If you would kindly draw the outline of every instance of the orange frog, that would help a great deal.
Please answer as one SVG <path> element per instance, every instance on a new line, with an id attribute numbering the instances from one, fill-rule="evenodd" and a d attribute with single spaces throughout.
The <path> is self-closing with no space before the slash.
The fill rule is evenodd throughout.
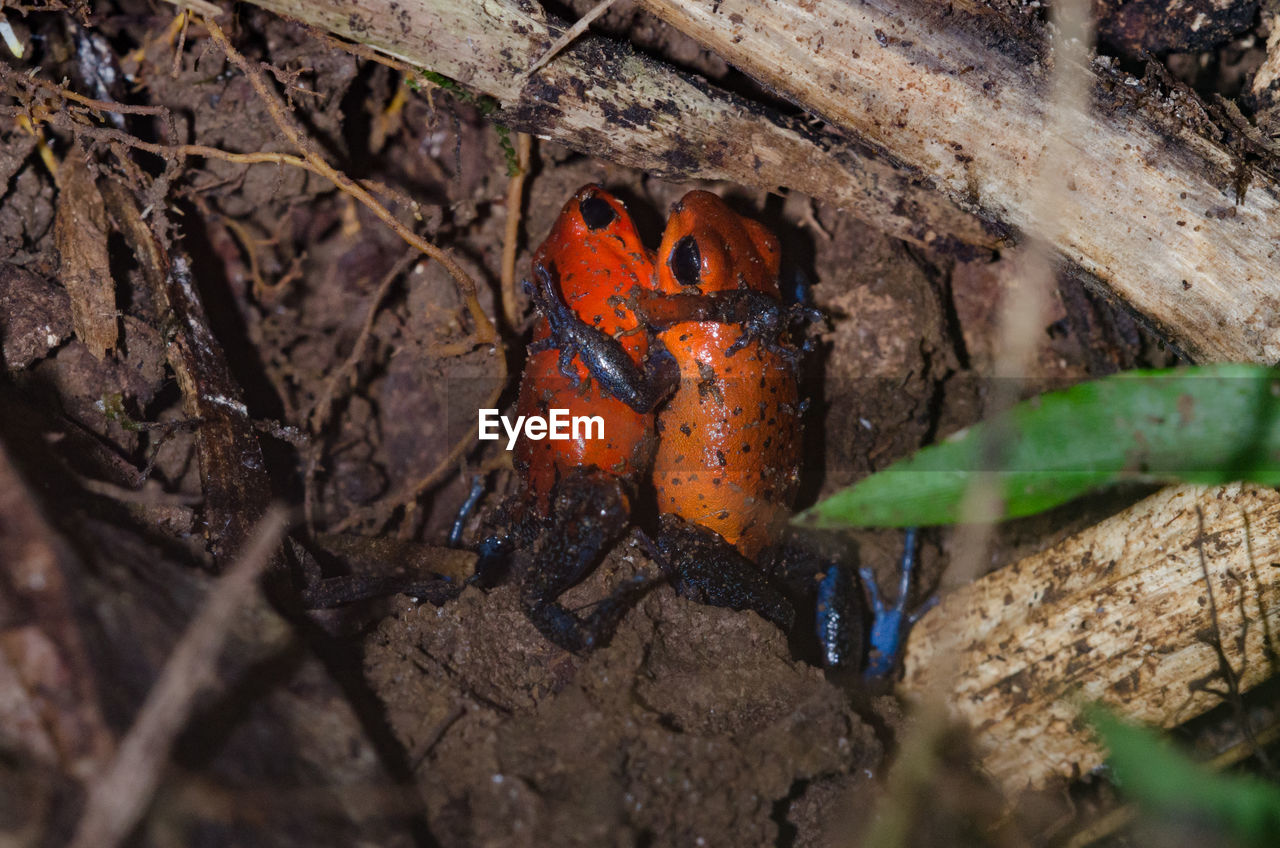
<path id="1" fill-rule="evenodd" d="M 582 576 L 625 527 L 638 485 L 651 482 L 659 512 L 652 553 L 678 592 L 704 603 L 754 611 L 798 637 L 801 652 L 808 654 L 815 642 L 828 666 L 860 663 L 864 633 L 860 596 L 843 566 L 818 555 L 790 532 L 787 523 L 799 483 L 803 410 L 799 387 L 800 351 L 791 329 L 804 310 L 781 303 L 779 241 L 762 224 L 733 212 L 719 197 L 704 191 L 689 192 L 672 210 L 654 266 L 619 203 L 590 185 L 572 199 L 534 261 L 535 280 L 527 287 L 542 317 L 521 389 L 520 410 L 544 412 L 554 405 L 601 416 L 626 437 L 564 447 L 526 441 L 516 459 L 526 486 L 525 511 L 539 517 L 541 563 L 525 570 L 523 598 L 531 618 L 552 641 L 576 651 L 600 643 L 646 583 L 624 585 L 584 620 L 560 607 L 555 599 Z M 892 644 L 901 630 L 903 590 L 894 609 L 885 609 L 871 583 L 877 622 L 872 626 L 873 671 L 891 668 Z M 794 629 L 794 597 L 816 598 L 811 628 Z M 911 562 L 904 558 L 904 586 Z"/>
<path id="2" fill-rule="evenodd" d="M 681 384 L 658 417 L 659 445 L 653 476 L 660 511 L 716 532 L 752 560 L 775 541 L 789 516 L 799 481 L 802 414 L 798 378 L 799 350 L 783 338 L 752 337 L 746 325 L 713 321 L 685 321 L 657 334 L 679 365 Z M 780 254 L 777 238 L 756 221 L 737 215 L 716 195 L 699 190 L 686 195 L 672 211 L 660 246 L 656 293 L 660 295 L 703 295 L 743 292 L 763 294 L 753 315 L 782 309 L 778 281 Z"/>
<path id="3" fill-rule="evenodd" d="M 589 572 L 604 552 L 625 532 L 638 487 L 650 471 L 656 443 L 653 407 L 673 390 L 679 375 L 674 360 L 660 345 L 650 348 L 651 335 L 630 308 L 618 301 L 625 294 L 653 286 L 652 254 L 644 247 L 622 202 L 597 186 L 587 185 L 568 201 L 533 260 L 534 281 L 525 284 L 540 312 L 517 400 L 517 415 L 546 417 L 552 409 L 565 410 L 568 416 L 599 416 L 603 421 L 603 438 L 584 430 L 579 437 L 563 440 L 520 438 L 514 458 L 522 489 L 499 513 L 507 532 L 482 541 L 477 573 L 483 583 L 497 582 L 508 565 L 518 572 L 522 603 L 533 624 L 551 641 L 569 650 L 586 650 L 608 636 L 643 584 L 626 585 L 584 617 L 562 607 L 556 599 Z"/>
<path id="4" fill-rule="evenodd" d="M 655 334 L 654 347 L 664 349 L 679 367 L 680 385 L 657 413 L 658 444 L 651 477 L 659 513 L 653 554 L 679 593 L 705 603 L 755 611 L 790 633 L 796 615 L 789 594 L 812 594 L 812 575 L 827 565 L 791 542 L 786 523 L 798 485 L 802 410 L 798 381 L 800 350 L 788 340 L 788 317 L 779 297 L 779 242 L 763 225 L 735 213 L 714 194 L 695 190 L 673 208 L 662 241 L 654 284 L 610 299 L 631 314 L 638 314 Z M 827 630 L 840 647 L 824 653 L 840 662 L 861 652 L 861 611 L 843 602 L 852 592 L 828 603 Z M 617 343 L 598 337 L 589 347 L 621 357 Z M 587 362 L 589 372 L 599 373 L 594 363 Z M 790 593 L 788 583 L 802 588 Z"/>
<path id="5" fill-rule="evenodd" d="M 864 636 L 871 637 L 865 672 L 880 677 L 892 671 L 903 629 L 915 619 L 904 612 L 914 563 L 915 531 L 908 533 L 896 603 L 886 605 L 869 570 L 860 571 L 871 600 L 871 632 L 864 633 L 864 616 L 855 582 L 843 565 L 818 553 L 787 526 L 799 484 L 803 407 L 799 386 L 800 347 L 794 345 L 790 330 L 799 319 L 813 320 L 818 314 L 799 305 L 783 307 L 779 283 L 780 255 L 778 239 L 762 224 L 733 212 L 717 195 L 694 190 L 673 207 L 658 253 L 657 282 L 652 291 L 636 292 L 632 302 L 679 364 L 681 385 L 658 413 L 658 448 L 652 476 L 660 513 L 657 546 L 661 560 L 679 592 L 707 603 L 754 610 L 788 630 L 800 645 L 816 645 L 826 666 L 856 667 L 863 662 Z M 791 628 L 794 611 L 787 595 L 815 600 L 805 612 L 813 628 Z"/>
<path id="6" fill-rule="evenodd" d="M 660 515 L 657 548 L 679 592 L 704 602 L 738 608 L 750 607 L 790 632 L 794 616 L 793 607 L 780 585 L 784 572 L 779 554 L 799 481 L 802 411 L 799 389 L 799 350 L 787 338 L 779 287 L 780 248 L 776 237 L 757 221 L 736 214 L 715 194 L 694 190 L 673 207 L 659 249 L 655 291 L 637 294 L 638 307 L 680 367 L 680 386 L 658 414 L 659 445 L 652 475 Z"/>

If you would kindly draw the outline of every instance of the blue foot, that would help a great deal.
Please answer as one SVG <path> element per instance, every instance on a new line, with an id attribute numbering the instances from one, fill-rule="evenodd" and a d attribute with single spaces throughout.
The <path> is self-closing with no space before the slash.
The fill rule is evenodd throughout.
<path id="1" fill-rule="evenodd" d="M 906 631 L 919 617 L 937 602 L 936 595 L 912 614 L 907 614 L 906 609 L 909 594 L 911 575 L 915 567 L 917 547 L 917 528 L 909 528 L 905 535 L 897 597 L 892 607 L 887 606 L 881 596 L 874 576 L 869 568 L 862 568 L 859 573 L 870 597 L 873 615 L 870 650 L 864 676 L 870 678 L 884 677 L 891 673 L 895 666 L 902 646 L 902 640 Z"/>

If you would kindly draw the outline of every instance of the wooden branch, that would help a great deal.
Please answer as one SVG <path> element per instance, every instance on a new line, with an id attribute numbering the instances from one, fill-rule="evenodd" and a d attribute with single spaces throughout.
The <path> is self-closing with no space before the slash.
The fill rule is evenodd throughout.
<path id="1" fill-rule="evenodd" d="M 178 736 L 190 718 L 199 696 L 219 688 L 217 661 L 235 626 L 238 611 L 254 603 L 260 577 L 271 561 L 287 528 L 284 508 L 278 506 L 267 510 L 237 560 L 210 592 L 204 604 L 172 652 L 129 731 L 109 765 L 90 783 L 84 811 L 71 844 L 72 848 L 113 848 L 123 842 L 142 816 L 151 801 Z"/>
<path id="2" fill-rule="evenodd" d="M 643 5 L 763 83 L 934 179 L 950 196 L 1016 228 L 1041 234 L 1067 258 L 1150 318 L 1194 358 L 1270 362 L 1280 361 L 1280 283 L 1274 269 L 1280 236 L 1280 188 L 1272 175 L 1248 171 L 1240 155 L 1198 132 L 1192 121 L 1213 130 L 1193 94 L 1137 81 L 1096 62 L 1094 103 L 1087 113 L 1052 116 L 1074 127 L 1069 161 L 1043 161 L 1051 118 L 1046 112 L 1048 58 L 1032 30 L 1022 30 L 977 4 L 925 4 L 904 0 L 852 4 L 839 0 L 641 0 Z M 1044 167 L 1062 173 L 1050 202 L 1037 196 Z M 1242 173 L 1250 186 L 1243 199 L 1236 198 Z"/>
<path id="3" fill-rule="evenodd" d="M 167 357 L 182 393 L 184 414 L 200 423 L 195 435 L 204 499 L 202 514 L 209 548 L 220 567 L 231 553 L 239 549 L 268 506 L 271 486 L 262 451 L 239 385 L 231 373 L 222 347 L 210 329 L 203 304 L 192 279 L 191 260 L 185 255 L 171 257 L 162 240 L 153 229 L 155 216 L 145 219 L 133 195 L 119 183 L 103 179 L 100 189 L 121 233 L 134 252 L 151 295 L 155 325 L 172 327 L 167 344 Z"/>
<path id="4" fill-rule="evenodd" d="M 1078 718 L 1077 706 L 1095 699 L 1134 719 L 1168 728 L 1187 721 L 1222 702 L 1221 691 L 1233 697 L 1276 673 L 1280 609 L 1280 496 L 1273 490 L 1235 484 L 1211 488 L 1184 486 L 1168 488 L 1116 516 L 949 595 L 914 627 L 909 639 L 900 691 L 910 697 L 943 697 L 953 715 L 973 726 L 983 766 L 1011 792 L 1044 786 L 1053 778 L 1073 778 L 1100 765 L 1104 756 Z"/>
<path id="5" fill-rule="evenodd" d="M 512 128 L 551 139 L 582 151 L 669 178 L 727 180 L 768 190 L 786 186 L 833 203 L 885 232 L 913 243 L 946 249 L 991 248 L 1002 243 L 1005 231 L 928 187 L 920 175 L 854 144 L 724 92 L 634 52 L 628 46 L 593 37 L 581 38 L 527 81 L 524 74 L 565 29 L 533 2 L 496 0 L 254 0 L 259 5 L 373 47 L 417 67 L 442 74 L 475 93 L 495 98 L 501 108 L 495 119 Z"/>
<path id="6" fill-rule="evenodd" d="M 1037 30 L 972 2 L 941 5 L 899 0 L 853 5 L 837 0 L 642 0 L 645 6 L 770 87 L 862 141 L 863 146 L 837 142 L 600 39 L 586 39 L 559 56 L 521 88 L 522 74 L 563 30 L 535 4 L 506 0 L 260 0 L 259 4 L 362 42 L 498 99 L 503 123 L 664 176 L 733 180 L 760 188 L 790 187 L 835 203 L 893 235 L 921 244 L 995 245 L 1004 226 L 1043 234 L 1070 261 L 1148 318 L 1191 356 L 1205 360 L 1280 361 L 1280 285 L 1272 271 L 1280 227 L 1278 183 L 1220 140 L 1238 133 L 1218 130 L 1190 91 L 1131 78 L 1098 62 L 1090 72 L 1096 101 L 1087 114 L 1072 115 L 1074 158 L 1047 164 L 1065 174 L 1051 203 L 1036 197 L 1049 123 L 1045 98 L 1049 57 Z"/>

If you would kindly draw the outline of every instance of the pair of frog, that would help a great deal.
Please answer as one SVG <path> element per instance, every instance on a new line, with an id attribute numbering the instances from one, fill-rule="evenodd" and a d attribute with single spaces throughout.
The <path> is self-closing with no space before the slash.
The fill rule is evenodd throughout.
<path id="1" fill-rule="evenodd" d="M 516 574 L 526 615 L 546 638 L 569 651 L 586 651 L 603 643 L 652 580 L 626 582 L 584 615 L 562 606 L 559 596 L 586 576 L 629 526 L 632 508 L 649 486 L 659 512 L 654 533 L 641 533 L 652 557 L 679 593 L 705 603 L 754 611 L 790 633 L 798 595 L 815 601 L 816 640 L 825 665 L 846 667 L 860 663 L 865 641 L 862 598 L 843 567 L 814 553 L 786 524 L 799 481 L 803 409 L 799 385 L 803 307 L 784 307 L 779 289 L 779 240 L 757 221 L 738 215 L 714 194 L 694 190 L 673 207 L 657 255 L 646 249 L 624 204 L 599 186 L 587 185 L 569 200 L 533 259 L 534 278 L 525 286 L 539 314 L 521 384 L 516 413 L 532 417 L 560 409 L 570 416 L 597 416 L 604 421 L 603 438 L 517 441 L 515 461 L 522 487 L 497 513 L 502 532 L 481 542 L 477 578 L 487 585 Z M 897 604 L 887 608 L 865 570 L 873 614 L 869 673 L 882 674 L 891 668 L 902 628 L 914 539 L 909 535 Z"/>

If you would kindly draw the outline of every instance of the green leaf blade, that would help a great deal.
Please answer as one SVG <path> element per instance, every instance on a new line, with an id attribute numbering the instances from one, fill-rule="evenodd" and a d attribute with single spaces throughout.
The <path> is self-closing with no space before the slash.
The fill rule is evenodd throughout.
<path id="1" fill-rule="evenodd" d="M 1176 750 L 1154 731 L 1122 721 L 1107 709 L 1096 705 L 1085 710 L 1086 716 L 1109 751 L 1108 763 L 1116 782 L 1122 791 L 1150 813 L 1211 820 L 1245 845 L 1273 846 L 1280 831 L 1280 786 L 1247 775 L 1239 776 L 1212 773 Z"/>
<path id="2" fill-rule="evenodd" d="M 1280 401 L 1276 371 L 1261 366 L 1229 364 L 1164 371 L 1135 371 L 1087 383 L 1018 404 L 999 420 L 984 422 L 833 495 L 796 518 L 799 523 L 818 527 L 931 525 L 1027 516 L 1056 506 L 1097 488 L 1120 481 L 1185 481 L 1207 483 L 1247 480 L 1268 485 L 1280 485 Z M 966 491 L 979 475 L 993 475 L 1001 504 L 995 516 L 961 516 Z"/>

